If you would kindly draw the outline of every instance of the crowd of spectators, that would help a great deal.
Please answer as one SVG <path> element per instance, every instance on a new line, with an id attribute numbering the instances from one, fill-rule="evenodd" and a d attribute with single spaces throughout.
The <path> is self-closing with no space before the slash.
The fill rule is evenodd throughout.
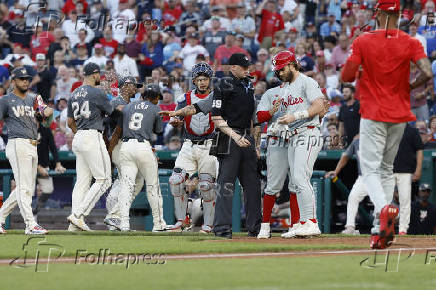
<path id="1" fill-rule="evenodd" d="M 160 105 L 164 111 L 176 108 L 176 97 L 193 87 L 190 80 L 190 69 L 196 62 L 207 61 L 213 66 L 217 80 L 228 74 L 227 61 L 232 53 L 241 52 L 247 55 L 253 64 L 250 69 L 255 87 L 255 96 L 259 99 L 265 91 L 279 83 L 271 69 L 271 57 L 279 51 L 287 49 L 294 52 L 305 73 L 317 80 L 331 102 L 330 110 L 325 117 L 323 132 L 330 141 L 325 144 L 325 150 L 344 148 L 359 130 L 359 83 L 344 84 L 339 81 L 339 73 L 348 56 L 352 40 L 363 33 L 374 29 L 373 10 L 376 1 L 340 0 L 144 0 L 48 0 L 30 4 L 30 0 L 2 0 L 0 6 L 0 97 L 10 91 L 10 71 L 16 67 L 25 66 L 33 72 L 31 89 L 42 96 L 56 111 L 52 128 L 57 148 L 61 150 L 71 150 L 72 133 L 67 124 L 66 104 L 73 90 L 82 84 L 83 76 L 83 65 L 91 61 L 99 65 L 104 74 L 101 86 L 110 99 L 118 95 L 117 80 L 119 76 L 130 75 L 145 83 L 158 83 L 163 93 L 163 99 Z M 435 3 L 431 0 L 402 0 L 402 10 L 403 30 L 420 40 L 432 62 L 433 71 L 436 72 L 436 38 L 434 20 Z M 412 108 L 418 119 L 417 125 L 427 149 L 436 146 L 436 118 L 435 85 L 433 81 L 411 92 Z M 181 144 L 180 131 L 166 125 L 164 137 L 154 140 L 159 149 L 176 149 Z M 4 149 L 4 144 L 7 140 L 7 129 L 0 124 L 0 150 Z M 411 64 L 411 79 L 415 79 L 420 72 Z"/>

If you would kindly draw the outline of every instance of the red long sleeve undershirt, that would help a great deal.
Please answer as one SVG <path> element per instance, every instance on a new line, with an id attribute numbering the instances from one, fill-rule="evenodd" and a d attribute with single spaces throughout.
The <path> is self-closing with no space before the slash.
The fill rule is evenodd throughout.
<path id="1" fill-rule="evenodd" d="M 270 115 L 269 111 L 258 111 L 257 114 L 257 118 L 259 123 L 261 123 L 266 122 L 270 120 L 272 116 Z"/>

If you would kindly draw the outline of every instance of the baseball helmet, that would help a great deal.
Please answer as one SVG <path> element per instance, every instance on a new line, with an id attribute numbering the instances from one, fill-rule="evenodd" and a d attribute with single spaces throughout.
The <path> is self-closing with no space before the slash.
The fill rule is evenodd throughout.
<path id="1" fill-rule="evenodd" d="M 163 97 L 159 87 L 159 85 L 155 84 L 148 84 L 145 89 L 143 96 L 146 98 L 150 98 L 153 99 L 159 96 L 159 99 L 163 99 L 161 98 Z"/>
<path id="2" fill-rule="evenodd" d="M 277 53 L 272 59 L 272 71 L 278 71 L 280 70 L 287 65 L 292 62 L 296 62 L 296 59 L 295 54 L 287 50 L 285 50 Z"/>
<path id="3" fill-rule="evenodd" d="M 210 78 L 213 76 L 213 71 L 210 65 L 205 62 L 199 62 L 192 67 L 192 80 L 193 80 L 200 75 L 204 75 Z"/>

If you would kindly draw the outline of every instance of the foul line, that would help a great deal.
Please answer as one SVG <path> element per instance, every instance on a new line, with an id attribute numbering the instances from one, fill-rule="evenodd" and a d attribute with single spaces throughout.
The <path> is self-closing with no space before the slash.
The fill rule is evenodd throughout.
<path id="1" fill-rule="evenodd" d="M 186 260 L 205 259 L 228 258 L 245 258 L 268 257 L 304 256 L 334 255 L 353 254 L 367 254 L 376 252 L 409 251 L 413 251 L 436 250 L 435 248 L 387 248 L 389 249 L 375 250 L 368 249 L 352 250 L 316 251 L 283 252 L 273 252 L 251 253 L 224 253 L 202 254 L 171 255 L 164 256 L 163 260 Z M 46 258 L 42 258 L 38 259 L 38 263 L 74 263 L 77 259 L 70 257 L 63 258 L 59 258 L 50 260 Z M 0 265 L 9 265 L 13 259 L 0 259 Z M 27 259 L 25 264 L 31 264 L 36 262 L 36 259 Z M 21 258 L 15 261 L 18 263 L 23 259 Z"/>

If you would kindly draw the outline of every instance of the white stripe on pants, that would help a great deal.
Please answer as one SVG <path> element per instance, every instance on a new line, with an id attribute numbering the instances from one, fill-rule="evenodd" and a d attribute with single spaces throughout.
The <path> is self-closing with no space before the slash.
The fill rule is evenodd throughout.
<path id="1" fill-rule="evenodd" d="M 368 194 L 368 192 L 363 182 L 362 176 L 359 176 L 356 180 L 348 198 L 347 205 L 347 216 L 346 227 L 350 226 L 355 227 L 355 221 L 358 210 L 359 204 Z"/>
<path id="2" fill-rule="evenodd" d="M 400 207 L 399 210 L 399 232 L 407 232 L 409 227 L 411 208 L 411 193 L 412 173 L 395 173 L 394 176 L 398 189 Z"/>
<path id="3" fill-rule="evenodd" d="M 35 188 L 37 169 L 38 156 L 37 155 L 37 147 L 31 144 L 29 139 L 14 138 L 16 139 L 10 139 L 6 147 L 6 155 L 10 163 L 16 183 L 16 188 L 5 202 L 0 210 L 0 223 L 3 224 L 6 218 L 18 204 L 20 211 L 25 223 L 27 229 L 32 229 L 36 224 L 32 211 L 31 202 L 32 204 L 32 198 Z"/>
<path id="4" fill-rule="evenodd" d="M 377 217 L 383 207 L 392 201 L 394 188 L 393 163 L 397 153 L 399 145 L 403 135 L 406 123 L 390 123 L 374 121 L 362 118 L 360 122 L 360 146 L 359 154 L 362 174 L 364 183 L 367 187 L 368 193 L 374 205 L 374 215 Z M 379 219 L 375 218 L 374 225 L 377 225 Z"/>
<path id="5" fill-rule="evenodd" d="M 72 211 L 78 218 L 81 214 L 87 216 L 93 208 L 99 199 L 111 185 L 111 167 L 110 158 L 103 140 L 101 133 L 96 130 L 79 130 L 74 137 L 72 147 L 73 151 L 76 156 L 76 174 L 77 178 L 74 187 L 72 195 Z M 93 176 L 95 180 L 94 184 L 90 187 Z"/>

